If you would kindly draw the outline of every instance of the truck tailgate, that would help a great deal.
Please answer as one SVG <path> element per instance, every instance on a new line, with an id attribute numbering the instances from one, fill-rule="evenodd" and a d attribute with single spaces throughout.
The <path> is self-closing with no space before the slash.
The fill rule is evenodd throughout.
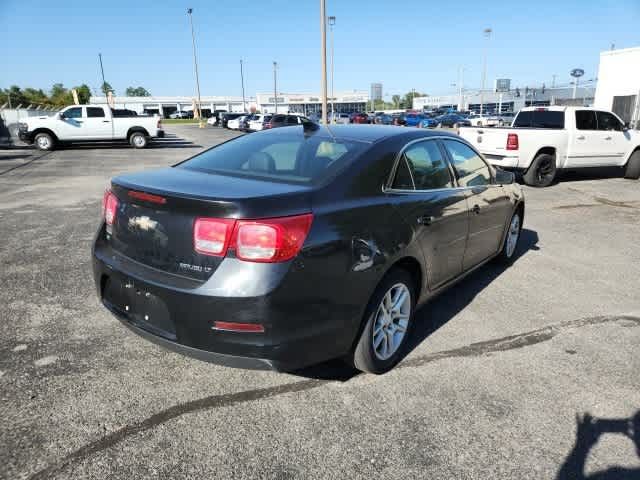
<path id="1" fill-rule="evenodd" d="M 464 127 L 459 129 L 459 135 L 473 145 L 481 154 L 488 155 L 505 156 L 509 154 L 513 154 L 518 152 L 511 152 L 506 150 L 508 133 L 515 133 L 515 131 L 509 128 L 497 128 L 475 127 Z"/>

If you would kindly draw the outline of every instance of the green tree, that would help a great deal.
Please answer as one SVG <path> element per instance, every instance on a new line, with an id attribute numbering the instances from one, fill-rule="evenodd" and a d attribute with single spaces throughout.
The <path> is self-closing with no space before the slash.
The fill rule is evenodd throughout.
<path id="1" fill-rule="evenodd" d="M 101 90 L 106 97 L 108 95 L 106 94 L 110 91 L 112 91 L 115 96 L 115 91 L 109 83 L 105 81 L 102 85 Z"/>
<path id="2" fill-rule="evenodd" d="M 10 104 L 14 108 L 21 104 L 24 107 L 28 106 L 27 100 L 25 96 L 19 86 L 13 85 L 7 89 L 0 92 L 0 105 L 6 103 Z"/>
<path id="3" fill-rule="evenodd" d="M 80 104 L 88 104 L 91 96 L 91 91 L 88 85 L 84 84 L 81 85 L 73 88 L 75 88 L 76 89 L 78 97 Z"/>
<path id="4" fill-rule="evenodd" d="M 135 97 L 146 97 L 151 96 L 150 92 L 149 92 L 144 88 L 140 86 L 138 87 L 128 87 L 126 90 L 126 96 Z"/>
<path id="5" fill-rule="evenodd" d="M 392 96 L 392 102 L 395 109 L 399 109 L 400 107 L 401 100 L 401 96 L 397 94 Z"/>
<path id="6" fill-rule="evenodd" d="M 70 91 L 61 83 L 57 83 L 52 86 L 50 93 L 50 102 L 52 105 L 60 107 L 74 103 L 73 102 L 73 97 Z"/>
<path id="7" fill-rule="evenodd" d="M 427 96 L 427 95 L 419 92 L 411 91 L 404 95 L 404 96 L 401 102 L 400 101 L 401 107 L 399 108 L 409 109 L 413 108 L 413 99 L 419 97 Z"/>

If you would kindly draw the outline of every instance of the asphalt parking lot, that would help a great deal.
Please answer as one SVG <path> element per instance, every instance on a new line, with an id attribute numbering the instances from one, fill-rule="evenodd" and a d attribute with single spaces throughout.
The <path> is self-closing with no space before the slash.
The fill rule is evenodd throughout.
<path id="1" fill-rule="evenodd" d="M 577 415 L 589 414 L 598 419 L 630 419 L 640 411 L 640 183 L 611 175 L 569 175 L 547 190 L 526 188 L 527 210 L 517 261 L 508 269 L 489 264 L 420 310 L 411 339 L 411 351 L 397 368 L 384 376 L 359 375 L 335 361 L 293 374 L 237 370 L 209 364 L 168 352 L 132 334 L 101 307 L 95 293 L 90 264 L 90 244 L 99 222 L 101 197 L 110 177 L 122 172 L 170 165 L 235 135 L 227 130 L 170 125 L 168 138 L 143 151 L 125 146 L 76 146 L 48 153 L 24 149 L 0 151 L 0 325 L 0 478 L 288 478 L 450 478 L 454 479 L 583 478 L 582 473 L 629 474 L 602 478 L 640 478 L 640 454 L 629 437 L 614 432 L 613 422 L 597 421 L 577 430 Z"/>

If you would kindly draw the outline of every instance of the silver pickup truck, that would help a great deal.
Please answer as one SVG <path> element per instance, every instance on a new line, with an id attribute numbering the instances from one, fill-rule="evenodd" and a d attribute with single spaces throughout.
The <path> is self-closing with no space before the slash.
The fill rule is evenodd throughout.
<path id="1" fill-rule="evenodd" d="M 103 141 L 126 140 L 135 148 L 146 148 L 151 138 L 163 137 L 164 133 L 160 118 L 156 117 L 129 115 L 122 116 L 108 106 L 98 105 L 75 105 L 64 108 L 51 116 L 31 117 L 19 124 L 19 138 L 23 141 L 34 145 L 41 150 L 53 150 L 57 144 L 87 141 Z"/>

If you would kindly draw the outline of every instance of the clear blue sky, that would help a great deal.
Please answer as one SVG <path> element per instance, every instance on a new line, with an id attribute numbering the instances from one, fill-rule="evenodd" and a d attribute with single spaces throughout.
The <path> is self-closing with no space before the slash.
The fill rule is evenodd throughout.
<path id="1" fill-rule="evenodd" d="M 319 0 L 187 0 L 161 0 L 60 1 L 0 0 L 0 88 L 14 84 L 46 89 L 58 81 L 69 87 L 83 82 L 94 88 L 100 85 L 98 53 L 102 51 L 106 78 L 120 95 L 129 86 L 144 86 L 154 95 L 193 95 L 194 85 L 189 24 L 185 9 L 193 7 L 202 95 L 240 95 L 239 58 L 245 59 L 246 94 L 272 91 L 272 60 L 279 61 L 279 92 L 319 92 L 320 78 L 319 53 Z M 640 46 L 640 0 L 530 0 L 524 1 L 458 0 L 444 1 L 414 0 L 327 0 L 327 15 L 336 15 L 335 40 L 335 91 L 366 89 L 375 81 L 383 82 L 385 94 L 403 93 L 412 89 L 431 94 L 450 92 L 460 66 L 465 66 L 465 87 L 480 86 L 484 27 L 493 28 L 488 51 L 488 85 L 497 77 L 513 78 L 513 85 L 551 83 L 552 74 L 558 74 L 557 83 L 568 83 L 570 68 L 584 68 L 586 78 L 596 77 L 599 54 L 614 42 L 617 48 Z"/>

